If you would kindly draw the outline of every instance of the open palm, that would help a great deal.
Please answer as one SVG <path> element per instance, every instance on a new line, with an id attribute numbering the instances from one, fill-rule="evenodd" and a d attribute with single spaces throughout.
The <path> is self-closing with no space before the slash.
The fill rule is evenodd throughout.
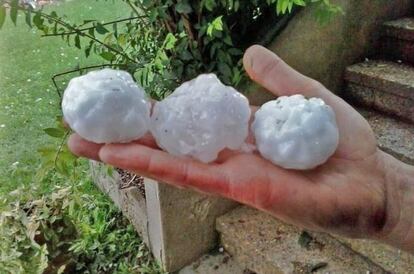
<path id="1" fill-rule="evenodd" d="M 386 203 L 386 185 L 383 179 L 381 153 L 377 148 L 375 138 L 370 127 L 361 115 L 345 102 L 317 82 L 298 73 L 271 52 L 260 46 L 253 46 L 245 53 L 244 62 L 246 70 L 250 77 L 275 95 L 290 95 L 299 93 L 309 97 L 320 97 L 335 110 L 340 133 L 340 142 L 338 150 L 326 164 L 310 171 L 295 171 L 282 169 L 262 158 L 256 153 L 249 153 L 225 151 L 221 153 L 218 160 L 211 164 L 204 164 L 194 160 L 175 157 L 159 149 L 150 135 L 136 142 L 125 144 L 100 145 L 87 142 L 75 134 L 69 139 L 69 146 L 75 154 L 97 160 L 170 184 L 226 197 L 266 211 L 287 222 L 310 229 L 337 233 L 348 236 L 363 236 L 381 233 L 387 216 Z"/>

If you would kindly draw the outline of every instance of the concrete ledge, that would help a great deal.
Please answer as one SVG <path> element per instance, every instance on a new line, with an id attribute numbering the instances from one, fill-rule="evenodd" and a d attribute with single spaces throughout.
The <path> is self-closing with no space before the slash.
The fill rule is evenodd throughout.
<path id="1" fill-rule="evenodd" d="M 145 188 L 147 200 L 148 230 L 150 241 L 150 246 L 154 255 L 162 264 L 165 270 L 169 272 L 176 271 L 191 263 L 215 247 L 218 243 L 218 235 L 215 229 L 215 224 L 216 218 L 224 214 L 238 205 L 235 202 L 216 197 L 201 194 L 188 190 L 179 189 L 147 179 L 145 179 Z"/>
<path id="2" fill-rule="evenodd" d="M 410 254 L 389 246 L 374 241 L 366 240 L 355 240 L 353 239 L 337 238 L 342 242 L 361 254 L 369 258 L 376 263 L 386 269 L 392 273 L 414 273 L 414 255 Z"/>
<path id="3" fill-rule="evenodd" d="M 345 78 L 348 82 L 347 87 L 347 91 L 344 96 L 354 102 L 360 104 L 397 116 L 405 120 L 414 122 L 414 68 L 409 66 L 385 61 L 370 61 L 348 67 L 345 74 Z"/>
<path id="4" fill-rule="evenodd" d="M 94 161 L 90 161 L 90 168 L 94 182 L 100 188 L 102 192 L 106 193 L 116 205 L 130 221 L 143 240 L 148 245 L 149 243 L 147 221 L 147 209 L 145 197 L 141 193 L 138 188 L 134 187 L 123 189 L 119 189 L 119 185 L 121 181 L 119 174 L 115 171 L 113 173 L 110 177 L 104 165 Z"/>
<path id="5" fill-rule="evenodd" d="M 379 148 L 400 160 L 409 164 L 414 164 L 414 125 L 400 121 L 390 117 L 368 110 L 359 108 L 359 111 L 367 120 L 371 126 L 377 138 Z"/>
<path id="6" fill-rule="evenodd" d="M 386 22 L 385 22 L 383 26 L 383 35 L 401 40 L 412 41 L 414 42 L 414 18 L 410 18 L 408 17 L 400 19 L 392 21 Z"/>
<path id="7" fill-rule="evenodd" d="M 288 225 L 266 214 L 247 207 L 240 207 L 219 218 L 217 222 L 217 228 L 220 233 L 222 243 L 226 251 L 234 257 L 241 265 L 261 274 L 286 273 L 388 273 L 384 268 L 358 253 L 327 234 L 319 233 L 309 233 L 308 237 L 303 237 L 302 231 L 296 227 Z"/>
<path id="8" fill-rule="evenodd" d="M 369 61 L 360 63 L 350 66 L 346 69 L 345 80 L 349 82 L 367 87 L 387 93 L 399 96 L 403 98 L 414 100 L 414 68 L 410 66 L 386 61 Z"/>
<path id="9" fill-rule="evenodd" d="M 414 18 L 406 18 L 398 20 L 384 23 L 382 34 L 380 51 L 379 55 L 389 59 L 395 61 L 399 60 L 403 62 L 414 64 Z"/>

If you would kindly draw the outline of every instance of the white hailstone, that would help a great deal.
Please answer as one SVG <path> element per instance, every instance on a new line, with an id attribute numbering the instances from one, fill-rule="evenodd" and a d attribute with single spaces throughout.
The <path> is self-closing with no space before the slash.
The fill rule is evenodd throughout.
<path id="1" fill-rule="evenodd" d="M 120 143 L 127 142 L 138 139 L 147 133 L 149 128 L 151 103 L 147 98 L 143 89 L 136 84 L 130 74 L 124 71 L 109 69 L 102 69 L 102 70 L 90 72 L 86 75 L 74 78 L 70 81 L 67 88 L 64 93 L 62 104 L 62 108 L 65 120 L 73 130 L 85 139 L 97 143 Z"/>
<path id="2" fill-rule="evenodd" d="M 288 97 L 284 96 L 265 104 L 256 112 L 254 122 L 252 128 L 256 141 L 257 148 L 262 156 L 277 165 L 289 169 L 306 170 L 314 168 L 326 162 L 329 158 L 336 151 L 339 141 L 339 134 L 334 111 L 322 99 L 316 98 L 307 99 L 301 95 L 295 95 Z"/>
<path id="3" fill-rule="evenodd" d="M 219 152 L 226 148 L 234 150 L 240 149 L 248 136 L 248 124 L 251 112 L 247 98 L 231 87 L 223 85 L 215 74 L 205 74 L 185 83 L 176 89 L 174 93 L 162 101 L 155 104 L 151 120 L 151 131 L 159 146 L 171 154 L 177 156 L 189 156 L 206 163 L 214 161 L 217 157 Z"/>

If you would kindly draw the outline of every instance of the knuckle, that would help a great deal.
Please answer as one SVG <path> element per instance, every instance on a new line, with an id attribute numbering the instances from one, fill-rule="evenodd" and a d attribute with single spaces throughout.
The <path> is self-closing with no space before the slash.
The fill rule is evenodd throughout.
<path id="1" fill-rule="evenodd" d="M 276 57 L 273 58 L 268 60 L 264 62 L 257 64 L 254 69 L 255 73 L 254 77 L 255 79 L 254 80 L 260 79 L 264 79 L 268 77 L 273 77 L 273 76 L 278 74 L 278 71 L 280 67 L 281 62 L 283 62 L 280 58 Z"/>

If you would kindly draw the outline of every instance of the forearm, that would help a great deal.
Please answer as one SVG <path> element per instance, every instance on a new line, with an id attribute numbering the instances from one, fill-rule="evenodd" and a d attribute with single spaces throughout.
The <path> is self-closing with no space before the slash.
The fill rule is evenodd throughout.
<path id="1" fill-rule="evenodd" d="M 380 239 L 384 242 L 404 250 L 414 253 L 414 167 L 403 163 L 384 153 L 384 162 L 386 189 L 386 195 L 387 199 L 386 203 L 387 213 L 387 221 Z"/>

